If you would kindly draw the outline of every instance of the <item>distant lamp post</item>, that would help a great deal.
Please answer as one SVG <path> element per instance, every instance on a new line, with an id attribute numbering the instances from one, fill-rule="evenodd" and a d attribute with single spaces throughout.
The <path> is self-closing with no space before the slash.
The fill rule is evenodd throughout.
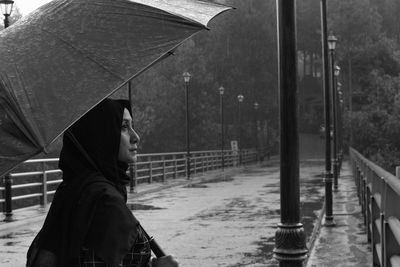
<path id="1" fill-rule="evenodd" d="M 254 105 L 254 131 L 256 155 L 256 161 L 259 161 L 259 153 L 258 136 L 258 112 L 259 106 L 258 102 L 255 102 Z"/>
<path id="2" fill-rule="evenodd" d="M 222 86 L 219 87 L 220 101 L 220 111 L 221 129 L 221 163 L 222 171 L 224 171 L 224 122 L 223 103 L 224 87 Z"/>
<path id="3" fill-rule="evenodd" d="M 5 18 L 4 19 L 4 28 L 7 28 L 9 25 L 9 18 L 12 12 L 14 1 L 10 0 L 0 0 L 0 7 L 1 11 L 3 14 Z"/>
<path id="4" fill-rule="evenodd" d="M 343 97 L 343 93 L 341 88 L 342 84 L 339 82 L 337 82 L 337 89 L 339 105 L 338 110 L 338 134 L 339 142 L 338 140 L 339 148 L 339 152 L 338 150 L 339 156 L 339 174 L 340 176 L 341 165 L 342 167 L 343 153 L 343 102 L 344 104 Z"/>
<path id="5" fill-rule="evenodd" d="M 322 60 L 323 66 L 322 70 L 323 78 L 324 102 L 325 140 L 325 175 L 324 179 L 325 185 L 325 202 L 326 210 L 324 220 L 324 226 L 335 226 L 333 215 L 333 207 L 332 203 L 333 201 L 332 188 L 333 176 L 332 171 L 331 148 L 331 139 L 330 135 L 331 131 L 331 111 L 330 84 L 329 80 L 330 75 L 329 62 L 329 51 L 335 48 L 336 43 L 335 40 L 337 38 L 332 38 L 333 36 L 328 37 L 327 30 L 327 14 L 326 0 L 320 0 L 321 22 L 321 28 Z"/>
<path id="6" fill-rule="evenodd" d="M 328 46 L 330 54 L 330 74 L 332 102 L 331 105 L 332 105 L 333 125 L 333 175 L 334 189 L 337 190 L 338 188 L 338 169 L 337 146 L 337 106 L 336 77 L 337 72 L 339 75 L 340 68 L 336 69 L 335 66 L 335 51 L 337 39 L 332 33 L 328 37 Z"/>
<path id="7" fill-rule="evenodd" d="M 243 164 L 242 163 L 242 135 L 241 118 L 241 103 L 243 102 L 244 98 L 245 97 L 241 94 L 240 94 L 237 96 L 238 100 L 238 113 L 239 131 L 239 138 L 238 142 L 239 152 L 239 165 Z"/>
<path id="8" fill-rule="evenodd" d="M 184 72 L 183 74 L 184 84 L 185 82 L 186 100 L 186 145 L 187 151 L 186 155 L 187 171 L 187 178 L 189 181 L 190 177 L 190 170 L 191 172 L 190 163 L 190 147 L 189 120 L 189 84 L 191 76 L 189 72 Z"/>
<path id="9" fill-rule="evenodd" d="M 334 144 L 336 147 L 336 160 L 337 164 L 336 169 L 337 174 L 335 175 L 337 176 L 335 181 L 334 182 L 334 188 L 338 190 L 338 180 L 340 176 L 341 163 L 340 148 L 340 117 L 339 112 L 340 114 L 339 100 L 338 81 L 340 73 L 340 67 L 337 65 L 335 65 L 334 70 L 334 100 L 333 104 L 334 112 Z"/>

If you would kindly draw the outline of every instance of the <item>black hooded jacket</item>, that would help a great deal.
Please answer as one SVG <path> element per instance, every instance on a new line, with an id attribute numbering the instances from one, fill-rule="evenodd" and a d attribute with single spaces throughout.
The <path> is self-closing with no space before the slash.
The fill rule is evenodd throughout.
<path id="1" fill-rule="evenodd" d="M 41 230 L 33 242 L 28 252 L 27 266 L 55 267 L 78 266 L 79 254 L 82 246 L 91 247 L 103 261 L 111 266 L 117 266 L 132 247 L 138 234 L 137 229 L 138 223 L 126 205 L 126 184 L 130 181 L 126 173 L 128 165 L 117 160 L 121 133 L 121 127 L 124 108 L 130 111 L 129 101 L 105 99 L 71 126 L 64 135 L 63 146 L 60 156 L 59 166 L 63 173 L 63 180 L 56 192 L 51 207 Z"/>

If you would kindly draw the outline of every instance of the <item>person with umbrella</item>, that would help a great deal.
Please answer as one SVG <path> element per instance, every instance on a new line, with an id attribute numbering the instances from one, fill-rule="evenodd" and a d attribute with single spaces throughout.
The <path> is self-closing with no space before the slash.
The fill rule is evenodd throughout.
<path id="1" fill-rule="evenodd" d="M 27 257 L 27 267 L 99 266 L 126 266 L 137 267 L 148 266 L 177 267 L 178 263 L 171 255 L 151 259 L 150 239 L 126 205 L 127 195 L 126 187 L 130 178 L 125 174 L 129 163 L 135 162 L 137 147 L 140 138 L 133 128 L 131 109 L 128 101 L 105 99 L 73 124 L 64 134 L 59 166 L 63 173 L 63 181 L 57 189 L 52 204 L 42 228 L 30 246 Z"/>

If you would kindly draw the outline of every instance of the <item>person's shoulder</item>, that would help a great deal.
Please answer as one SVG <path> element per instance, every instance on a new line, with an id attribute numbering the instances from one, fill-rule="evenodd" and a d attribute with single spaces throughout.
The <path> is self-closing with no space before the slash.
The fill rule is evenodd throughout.
<path id="1" fill-rule="evenodd" d="M 113 183 L 106 179 L 102 174 L 98 173 L 94 173 L 90 175 L 86 178 L 86 182 L 83 189 L 83 195 L 87 196 L 91 198 L 102 199 L 107 199 L 124 200 L 124 198 L 121 193 L 117 190 Z"/>

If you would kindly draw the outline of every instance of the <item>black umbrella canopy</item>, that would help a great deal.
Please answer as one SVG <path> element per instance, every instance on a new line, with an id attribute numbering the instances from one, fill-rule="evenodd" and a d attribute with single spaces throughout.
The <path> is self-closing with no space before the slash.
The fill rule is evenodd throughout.
<path id="1" fill-rule="evenodd" d="M 139 0 L 135 1 L 123 0 L 55 0 L 41 7 L 0 33 L 0 175 L 4 175 L 19 163 L 41 152 L 46 152 L 46 148 L 73 123 L 99 102 L 110 95 L 132 79 L 154 64 L 167 56 L 186 39 L 206 28 L 209 21 L 217 15 L 229 9 L 229 7 L 193 0 Z"/>

